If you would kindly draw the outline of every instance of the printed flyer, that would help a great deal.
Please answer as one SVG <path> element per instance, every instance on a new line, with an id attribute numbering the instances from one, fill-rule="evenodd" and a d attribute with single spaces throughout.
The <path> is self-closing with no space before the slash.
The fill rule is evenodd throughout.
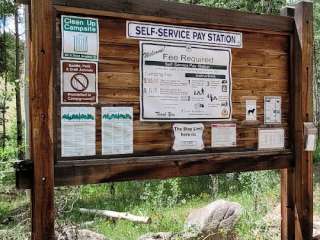
<path id="1" fill-rule="evenodd" d="M 133 153 L 133 107 L 103 107 L 102 110 L 102 155 L 123 154 L 128 154 Z"/>
<path id="2" fill-rule="evenodd" d="M 265 96 L 264 99 L 264 120 L 265 124 L 281 124 L 281 97 L 279 96 Z"/>
<path id="3" fill-rule="evenodd" d="M 204 149 L 203 137 L 204 125 L 200 123 L 196 124 L 175 124 L 173 125 L 174 137 L 175 137 L 173 146 L 173 150 L 177 151 L 186 150 L 200 150 Z"/>
<path id="4" fill-rule="evenodd" d="M 90 156 L 96 154 L 96 126 L 95 107 L 61 107 L 61 149 L 62 157 L 81 156 Z"/>
<path id="5" fill-rule="evenodd" d="M 284 148 L 284 140 L 285 136 L 284 129 L 282 128 L 272 128 L 268 129 L 259 129 L 258 132 L 258 149 L 280 149 Z"/>
<path id="6" fill-rule="evenodd" d="M 212 138 L 211 143 L 212 147 L 235 147 L 236 145 L 236 124 L 212 124 Z"/>
<path id="7" fill-rule="evenodd" d="M 213 48 L 203 46 L 180 44 L 144 42 L 140 42 L 140 87 L 141 121 L 163 121 L 170 122 L 201 121 L 224 120 L 230 120 L 232 111 L 231 94 L 232 87 L 231 78 L 231 49 Z"/>

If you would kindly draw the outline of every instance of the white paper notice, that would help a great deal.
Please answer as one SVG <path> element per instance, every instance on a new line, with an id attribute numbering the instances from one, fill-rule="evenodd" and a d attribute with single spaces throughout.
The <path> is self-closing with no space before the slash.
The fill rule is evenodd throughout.
<path id="1" fill-rule="evenodd" d="M 140 69 L 141 119 L 145 121 L 168 121 L 166 122 L 194 121 L 231 120 L 231 50 L 201 46 L 193 46 L 182 44 L 145 42 L 140 42 Z"/>
<path id="2" fill-rule="evenodd" d="M 258 132 L 258 149 L 280 149 L 284 148 L 284 129 L 280 128 L 277 128 L 273 129 L 259 129 Z"/>
<path id="3" fill-rule="evenodd" d="M 96 154 L 96 127 L 95 107 L 61 107 L 61 145 L 62 157 L 81 156 L 90 156 Z"/>
<path id="4" fill-rule="evenodd" d="M 311 134 L 307 135 L 307 137 L 305 151 L 315 151 L 316 147 L 316 135 L 312 134 Z"/>
<path id="5" fill-rule="evenodd" d="M 265 124 L 281 124 L 281 97 L 279 96 L 265 96 L 264 99 L 264 120 Z"/>
<path id="6" fill-rule="evenodd" d="M 235 147 L 236 145 L 236 124 L 212 124 L 212 129 L 211 138 L 212 138 L 211 142 L 211 146 L 214 147 Z"/>
<path id="7" fill-rule="evenodd" d="M 97 61 L 99 52 L 99 24 L 98 19 L 92 18 L 72 16 L 66 15 L 62 15 L 61 18 L 62 44 L 62 58 L 86 60 L 90 60 Z"/>
<path id="8" fill-rule="evenodd" d="M 174 134 L 175 138 L 174 141 L 173 150 L 177 151 L 186 150 L 200 150 L 204 149 L 203 137 L 204 125 L 200 123 L 198 124 L 174 124 L 173 127 Z"/>
<path id="9" fill-rule="evenodd" d="M 246 102 L 246 120 L 249 121 L 256 121 L 257 119 L 257 115 L 256 100 L 247 99 Z"/>
<path id="10" fill-rule="evenodd" d="M 133 107 L 103 107 L 102 110 L 102 155 L 123 154 L 128 154 L 133 153 Z"/>

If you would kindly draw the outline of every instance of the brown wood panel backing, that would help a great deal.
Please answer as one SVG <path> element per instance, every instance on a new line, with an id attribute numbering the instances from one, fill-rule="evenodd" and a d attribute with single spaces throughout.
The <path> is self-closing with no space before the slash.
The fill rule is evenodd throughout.
<path id="1" fill-rule="evenodd" d="M 289 90 L 289 52 L 290 48 L 288 36 L 254 32 L 243 31 L 243 49 L 232 49 L 232 78 L 233 82 L 232 91 L 233 111 L 232 120 L 237 123 L 237 148 L 257 148 L 257 127 L 264 127 L 264 96 L 282 96 L 282 124 L 277 127 L 285 127 L 287 135 L 288 129 Z M 171 149 L 173 143 L 172 128 L 172 123 L 144 123 L 139 121 L 140 111 L 139 103 L 140 99 L 139 81 L 139 40 L 126 39 L 126 19 L 107 17 L 99 17 L 100 31 L 99 79 L 98 83 L 99 95 L 99 104 L 97 104 L 97 157 L 101 152 L 100 106 L 133 106 L 134 112 L 134 154 L 153 154 L 174 153 Z M 252 126 L 241 123 L 245 120 L 245 98 L 255 96 L 257 100 L 257 116 L 259 123 Z M 211 134 L 210 123 L 205 123 L 204 141 L 207 149 L 211 147 Z M 56 23 L 58 52 L 61 47 L 61 39 L 60 20 L 58 17 Z M 59 76 L 56 82 L 57 88 L 59 88 Z M 57 56 L 57 63 L 60 62 L 60 56 Z M 59 68 L 56 75 L 61 76 Z M 289 146 L 287 137 L 285 146 Z"/>

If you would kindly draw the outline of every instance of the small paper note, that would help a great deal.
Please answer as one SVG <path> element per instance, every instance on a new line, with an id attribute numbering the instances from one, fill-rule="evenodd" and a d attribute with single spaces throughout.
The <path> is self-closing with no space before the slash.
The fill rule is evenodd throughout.
<path id="1" fill-rule="evenodd" d="M 173 150 L 177 151 L 186 150 L 200 150 L 204 149 L 203 137 L 204 125 L 199 123 L 200 124 L 174 124 L 173 127 L 174 135 L 175 137 L 173 146 Z"/>
<path id="2" fill-rule="evenodd" d="M 246 120 L 249 121 L 256 121 L 257 119 L 257 115 L 256 100 L 248 99 L 246 101 Z"/>
<path id="3" fill-rule="evenodd" d="M 280 128 L 275 128 L 277 129 L 259 129 L 258 132 L 258 149 L 280 149 L 284 148 L 284 129 Z"/>
<path id="4" fill-rule="evenodd" d="M 212 128 L 211 145 L 213 147 L 235 147 L 236 145 L 236 124 L 212 124 Z"/>

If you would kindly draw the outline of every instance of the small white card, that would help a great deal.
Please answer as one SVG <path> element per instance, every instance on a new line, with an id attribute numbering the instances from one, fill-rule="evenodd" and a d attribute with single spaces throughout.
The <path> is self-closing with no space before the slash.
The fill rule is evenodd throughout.
<path id="1" fill-rule="evenodd" d="M 249 121 L 256 121 L 257 119 L 257 115 L 256 100 L 252 99 L 247 99 L 246 102 L 246 120 Z"/>
<path id="2" fill-rule="evenodd" d="M 173 125 L 174 137 L 175 137 L 173 146 L 173 150 L 177 151 L 186 150 L 203 150 L 204 148 L 203 137 L 204 125 L 200 123 L 196 124 L 175 124 Z"/>
<path id="3" fill-rule="evenodd" d="M 214 147 L 235 147 L 236 145 L 236 124 L 212 124 L 211 142 L 211 146 Z"/>
<path id="4" fill-rule="evenodd" d="M 281 97 L 279 96 L 265 96 L 264 99 L 264 123 L 267 124 L 281 124 Z"/>
<path id="5" fill-rule="evenodd" d="M 258 148 L 259 150 L 268 149 L 283 149 L 284 147 L 284 129 L 282 128 L 274 128 L 270 129 L 259 129 L 258 132 Z"/>
<path id="6" fill-rule="evenodd" d="M 316 135 L 312 134 L 311 134 L 307 135 L 307 137 L 305 151 L 315 151 L 316 149 Z"/>

